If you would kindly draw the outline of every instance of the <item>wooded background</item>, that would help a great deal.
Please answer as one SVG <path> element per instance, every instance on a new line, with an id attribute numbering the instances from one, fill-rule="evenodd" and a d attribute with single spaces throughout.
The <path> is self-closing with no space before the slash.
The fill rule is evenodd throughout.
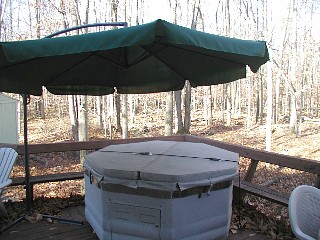
<path id="1" fill-rule="evenodd" d="M 320 1 L 316 0 L 199 0 L 75 0 L 0 0 L 0 41 L 11 41 L 42 38 L 57 31 L 79 25 L 106 22 L 126 22 L 131 26 L 146 23 L 160 18 L 176 24 L 206 32 L 236 38 L 267 41 L 271 61 L 260 68 L 259 72 L 254 74 L 247 70 L 247 78 L 226 84 L 191 89 L 187 80 L 183 91 L 141 95 L 122 95 L 116 94 L 98 97 L 84 96 L 66 96 L 52 95 L 44 89 L 42 97 L 32 96 L 29 108 L 29 118 L 36 117 L 45 118 L 69 116 L 74 141 L 88 140 L 88 115 L 92 114 L 99 119 L 100 128 L 103 129 L 106 138 L 113 138 L 114 131 L 120 131 L 123 138 L 127 138 L 130 127 L 134 123 L 136 114 L 144 114 L 144 125 L 153 120 L 153 114 L 164 114 L 163 126 L 165 135 L 177 133 L 188 133 L 192 121 L 191 116 L 197 114 L 206 119 L 206 124 L 212 125 L 214 113 L 221 113 L 221 120 L 229 126 L 234 116 L 245 116 L 248 130 L 253 124 L 266 124 L 266 149 L 270 150 L 272 125 L 284 120 L 288 121 L 290 131 L 298 136 L 301 132 L 299 127 L 304 118 L 319 118 L 319 72 L 320 30 L 318 23 L 320 19 Z M 110 30 L 110 27 L 94 27 L 71 32 L 65 34 L 80 34 L 95 31 Z M 19 95 L 10 94 L 18 99 Z"/>

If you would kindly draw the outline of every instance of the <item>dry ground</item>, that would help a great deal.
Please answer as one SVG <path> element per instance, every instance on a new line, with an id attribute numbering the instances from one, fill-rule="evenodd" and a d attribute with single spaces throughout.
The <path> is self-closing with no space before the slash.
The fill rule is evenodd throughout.
<path id="1" fill-rule="evenodd" d="M 246 206 L 241 207 L 243 214 L 241 221 L 237 221 L 238 215 L 233 215 L 233 232 L 237 231 L 239 225 L 252 229 L 268 233 L 274 239 L 288 239 L 288 220 L 286 208 L 280 206 L 258 198 L 246 197 Z M 227 126 L 217 117 L 212 126 L 206 126 L 206 122 L 200 117 L 193 117 L 190 132 L 191 134 L 217 140 L 239 144 L 254 148 L 265 149 L 265 127 L 253 124 L 251 128 L 247 129 L 243 118 L 239 117 L 233 120 L 231 125 Z M 304 122 L 301 127 L 301 136 L 297 137 L 289 132 L 287 123 L 273 125 L 272 144 L 272 151 L 283 154 L 318 160 L 320 156 L 320 138 L 319 129 L 320 125 L 316 123 Z M 279 191 L 290 193 L 294 187 L 300 184 L 313 184 L 316 176 L 268 164 L 259 164 L 254 181 L 261 184 L 268 184 Z M 34 196 L 38 199 L 35 206 L 43 206 L 42 201 L 49 198 L 54 198 L 53 208 L 48 207 L 47 212 L 53 214 L 54 207 L 58 212 L 60 206 L 64 206 L 81 200 L 81 181 L 67 181 L 60 183 L 37 184 L 34 188 Z M 69 119 L 65 117 L 60 119 L 29 119 L 29 143 L 37 143 L 71 141 Z M 40 154 L 30 156 L 31 175 L 81 170 L 81 166 L 76 153 L 70 152 L 68 153 Z M 135 118 L 135 123 L 129 125 L 130 137 L 138 137 L 159 136 L 163 135 L 164 127 L 164 116 L 156 112 L 150 113 Z M 23 187 L 9 187 L 4 195 L 8 201 L 7 205 L 10 210 L 12 205 L 10 201 L 15 202 L 20 201 L 26 196 Z M 89 134 L 91 139 L 99 139 L 104 138 L 103 131 L 99 129 L 96 116 L 90 116 L 90 127 Z M 24 159 L 19 159 L 13 171 L 11 176 L 24 176 Z M 240 167 L 240 176 L 244 171 L 250 162 L 241 158 Z M 114 138 L 119 138 L 120 134 L 115 131 Z M 64 200 L 71 196 L 80 196 L 80 198 L 73 198 Z M 263 214 L 257 214 L 255 210 L 259 210 Z M 235 210 L 237 213 L 238 206 Z M 218 112 L 217 116 L 221 116 Z"/>

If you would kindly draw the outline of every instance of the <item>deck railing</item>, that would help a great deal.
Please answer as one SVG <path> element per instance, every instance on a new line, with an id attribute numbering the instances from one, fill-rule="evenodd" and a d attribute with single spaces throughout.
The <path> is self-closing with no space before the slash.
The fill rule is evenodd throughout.
<path id="1" fill-rule="evenodd" d="M 96 150 L 114 144 L 130 143 L 154 140 L 173 141 L 182 141 L 203 143 L 238 153 L 240 157 L 250 159 L 250 164 L 240 182 L 235 179 L 234 188 L 243 190 L 247 193 L 255 195 L 286 206 L 288 202 L 289 195 L 280 193 L 265 186 L 252 183 L 259 162 L 263 162 L 273 164 L 314 174 L 317 176 L 314 185 L 320 189 L 320 161 L 290 156 L 251 148 L 236 144 L 233 144 L 190 135 L 176 135 L 174 136 L 158 137 L 138 138 L 107 140 L 101 140 L 81 142 L 68 142 L 41 144 L 29 144 L 29 153 L 32 154 L 58 152 L 76 151 L 81 150 Z M 31 176 L 31 185 L 44 182 L 70 180 L 71 179 L 77 179 L 83 177 L 82 172 L 74 173 L 73 171 L 68 177 L 68 173 L 60 174 L 54 174 L 39 176 Z M 15 148 L 19 155 L 24 155 L 24 145 L 11 145 L 11 147 Z M 13 185 L 21 185 L 25 183 L 22 177 L 18 178 L 13 178 Z"/>

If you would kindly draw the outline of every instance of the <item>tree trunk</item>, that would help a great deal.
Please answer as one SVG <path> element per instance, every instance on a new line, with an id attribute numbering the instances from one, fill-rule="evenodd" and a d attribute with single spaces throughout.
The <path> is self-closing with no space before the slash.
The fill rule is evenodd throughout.
<path id="1" fill-rule="evenodd" d="M 181 90 L 177 91 L 174 91 L 174 95 L 176 107 L 177 123 L 177 133 L 180 133 L 183 129 L 184 128 L 183 125 L 182 117 L 181 104 Z"/>
<path id="2" fill-rule="evenodd" d="M 316 116 L 318 119 L 319 115 L 319 87 L 317 83 L 316 88 Z"/>
<path id="3" fill-rule="evenodd" d="M 226 113 L 227 111 L 226 118 L 226 125 L 229 126 L 231 125 L 231 108 L 232 110 L 231 105 L 230 96 L 227 95 L 226 102 L 227 106 L 226 111 L 227 109 Z"/>
<path id="4" fill-rule="evenodd" d="M 301 92 L 300 101 L 300 105 L 299 118 L 299 122 L 297 123 L 296 136 L 296 137 L 300 137 L 301 135 L 301 130 L 302 132 L 301 127 L 302 121 L 303 115 L 302 117 L 303 111 L 303 100 L 304 94 L 303 96 L 303 91 Z"/>
<path id="5" fill-rule="evenodd" d="M 290 96 L 291 103 L 290 106 L 290 119 L 289 128 L 291 133 L 296 134 L 297 118 L 296 101 L 296 99 L 293 93 Z"/>
<path id="6" fill-rule="evenodd" d="M 186 133 L 189 133 L 190 129 L 191 119 L 191 86 L 189 81 L 187 79 L 185 86 L 185 109 L 184 124 L 184 128 Z"/>
<path id="7" fill-rule="evenodd" d="M 217 110 L 217 87 L 215 86 L 211 86 L 211 92 L 213 92 L 213 111 L 216 112 Z"/>
<path id="8" fill-rule="evenodd" d="M 236 104 L 236 97 L 237 99 L 236 95 L 237 87 L 236 82 L 232 82 L 228 84 L 230 89 L 230 93 L 229 97 L 230 96 L 231 109 L 231 113 L 233 116 L 236 112 L 237 105 Z"/>
<path id="9" fill-rule="evenodd" d="M 284 102 L 283 110 L 283 114 L 284 116 L 288 116 L 289 113 L 290 115 L 289 111 L 289 107 L 291 102 L 290 98 L 289 89 L 290 87 L 288 81 L 286 83 L 286 89 L 285 98 L 283 102 Z"/>
<path id="10" fill-rule="evenodd" d="M 236 112 L 239 116 L 241 113 L 241 81 L 237 81 L 236 84 L 237 88 L 236 91 L 236 95 L 235 106 L 237 110 Z"/>
<path id="11" fill-rule="evenodd" d="M 165 136 L 169 136 L 172 135 L 173 131 L 173 93 L 174 92 L 170 91 L 166 93 L 166 109 L 165 126 Z"/>
<path id="12" fill-rule="evenodd" d="M 0 37 L 2 37 L 3 23 L 4 23 L 3 19 L 5 14 L 5 12 L 7 5 L 7 1 L 5 0 L 6 1 L 1 1 L 0 6 Z M 10 6 L 10 10 L 12 9 L 12 1 L 9 2 Z M 10 18 L 12 21 L 12 16 L 11 11 L 10 12 Z M 12 28 L 12 23 L 11 26 Z"/>
<path id="13" fill-rule="evenodd" d="M 264 109 L 263 100 L 264 102 L 263 93 L 263 79 L 260 75 L 259 77 L 260 83 L 260 92 L 259 96 L 260 96 L 259 106 L 260 112 L 259 111 L 260 121 L 260 125 L 264 124 L 263 123 L 263 117 Z"/>
<path id="14" fill-rule="evenodd" d="M 226 113 L 227 113 L 226 116 L 227 116 L 226 119 L 226 125 L 229 126 L 231 125 L 231 108 L 232 108 L 230 89 L 231 86 L 229 82 L 227 85 L 226 83 L 226 106 L 227 104 Z"/>
<path id="15" fill-rule="evenodd" d="M 110 139 L 113 139 L 113 133 L 112 120 L 115 114 L 116 114 L 114 110 L 114 105 L 115 107 L 114 100 L 115 95 L 108 95 L 106 96 L 107 98 L 107 105 L 108 113 L 107 118 L 109 130 L 109 135 Z"/>
<path id="16" fill-rule="evenodd" d="M 127 139 L 128 137 L 128 125 L 127 108 L 127 94 L 123 94 L 122 97 L 122 127 L 123 125 L 122 130 L 122 137 L 123 139 Z"/>
<path id="17" fill-rule="evenodd" d="M 207 121 L 206 121 L 208 126 L 212 126 L 213 122 L 212 117 L 212 96 L 211 87 L 209 86 L 204 88 L 206 89 L 206 95 L 205 97 L 207 98 L 205 99 L 207 102 L 207 108 L 205 110 L 206 114 L 207 112 L 206 117 Z"/>
<path id="18" fill-rule="evenodd" d="M 223 125 L 225 122 L 225 118 L 226 102 L 226 84 L 223 84 L 222 87 L 222 92 L 221 105 L 222 119 Z"/>
<path id="19" fill-rule="evenodd" d="M 40 0 L 35 0 L 35 8 L 36 14 L 35 12 L 36 18 L 36 35 L 37 39 L 39 39 L 41 38 L 40 27 L 41 24 L 40 19 Z M 45 114 L 44 99 L 45 95 L 44 92 L 43 93 L 40 97 L 38 104 L 39 104 L 38 107 L 40 118 L 44 119 L 45 118 Z M 44 88 L 42 89 L 44 90 Z"/>
<path id="20" fill-rule="evenodd" d="M 101 97 L 102 101 L 102 105 L 101 110 L 102 119 L 103 127 L 104 137 L 106 140 L 107 136 L 107 112 L 106 114 L 107 108 L 105 96 L 103 96 Z"/>
<path id="21" fill-rule="evenodd" d="M 87 96 L 83 95 L 85 96 L 78 96 L 78 103 L 79 109 L 78 107 L 79 125 L 79 141 L 87 141 L 88 139 L 88 123 L 87 104 Z"/>
<path id="22" fill-rule="evenodd" d="M 71 125 L 72 135 L 73 138 L 75 142 L 79 141 L 79 125 L 77 113 L 78 113 L 78 106 L 76 106 L 77 103 L 76 96 L 72 95 L 68 95 L 67 100 L 68 98 L 68 104 L 69 116 Z M 60 7 L 61 11 L 59 11 L 62 15 L 63 28 L 64 26 L 65 30 L 68 26 L 66 13 L 66 9 L 65 2 L 61 0 L 60 3 Z M 77 19 L 73 17 L 72 20 L 74 21 L 73 24 L 77 25 Z"/>
<path id="23" fill-rule="evenodd" d="M 297 10 L 296 1 L 294 0 L 290 3 L 292 3 L 291 7 L 292 13 L 292 28 L 293 32 L 291 37 L 293 42 L 291 46 L 291 57 L 289 60 L 290 74 L 290 78 L 291 84 L 292 86 L 295 82 L 296 84 L 297 76 L 297 63 L 296 61 L 298 54 L 297 50 L 298 44 L 297 29 L 295 28 L 297 25 Z M 290 123 L 289 128 L 291 133 L 296 134 L 297 134 L 297 108 L 296 104 L 297 102 L 296 89 L 294 89 L 293 91 L 292 89 L 290 96 L 291 96 L 290 101 Z"/>
<path id="24" fill-rule="evenodd" d="M 115 92 L 114 99 L 116 110 L 115 112 L 116 116 L 116 130 L 121 132 L 121 116 L 120 111 L 121 109 L 120 96 L 117 92 L 116 94 Z"/>
<path id="25" fill-rule="evenodd" d="M 103 129 L 104 125 L 103 126 L 103 121 L 102 106 L 103 97 L 101 96 L 97 96 L 96 99 L 96 107 L 97 105 L 96 110 L 97 116 L 99 123 L 99 129 Z"/>
<path id="26" fill-rule="evenodd" d="M 78 122 L 76 113 L 75 108 L 76 110 L 75 102 L 76 102 L 73 95 L 68 95 L 68 100 L 69 116 L 71 125 L 72 135 L 75 142 L 79 141 L 79 133 Z"/>
<path id="27" fill-rule="evenodd" d="M 129 98 L 129 108 L 130 118 L 131 124 L 134 124 L 135 120 L 136 110 L 135 99 L 132 93 L 131 95 L 130 93 Z"/>
<path id="28" fill-rule="evenodd" d="M 191 116 L 191 86 L 189 81 L 187 80 L 186 79 L 185 86 L 185 108 L 184 125 L 184 129 L 185 133 L 189 133 L 190 132 Z M 196 5 L 196 0 L 194 2 L 192 15 L 191 29 L 196 29 L 197 20 L 198 20 L 199 9 Z"/>
<path id="29" fill-rule="evenodd" d="M 247 123 L 246 126 L 247 130 L 250 129 L 251 125 L 251 98 L 252 100 L 251 91 L 251 77 L 249 77 L 247 81 L 247 121 L 246 119 Z"/>
<path id="30" fill-rule="evenodd" d="M 87 103 L 87 96 L 83 95 L 85 96 L 78 96 L 78 112 L 79 130 L 79 141 L 88 141 L 88 122 Z M 86 151 L 82 150 L 81 152 L 80 150 L 80 160 L 82 164 L 84 162 L 84 158 L 86 154 Z"/>
<path id="31" fill-rule="evenodd" d="M 276 77 L 275 94 L 275 99 L 274 116 L 274 123 L 276 124 L 278 123 L 279 109 L 279 105 L 280 89 L 280 77 L 278 76 Z"/>
<path id="32" fill-rule="evenodd" d="M 258 123 L 260 110 L 260 93 L 259 95 L 260 91 L 258 90 L 256 90 L 257 97 L 256 100 L 256 109 L 255 120 L 256 124 Z"/>
<path id="33" fill-rule="evenodd" d="M 266 128 L 266 151 L 271 151 L 271 144 L 272 134 L 271 130 L 272 114 L 272 106 L 273 108 L 272 99 L 272 67 L 271 62 L 268 62 L 267 65 L 267 109 Z"/>

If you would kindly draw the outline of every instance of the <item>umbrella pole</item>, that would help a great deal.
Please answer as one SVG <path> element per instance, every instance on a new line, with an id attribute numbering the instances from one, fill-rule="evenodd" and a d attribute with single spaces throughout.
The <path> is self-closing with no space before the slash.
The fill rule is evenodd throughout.
<path id="1" fill-rule="evenodd" d="M 27 105 L 30 101 L 30 96 L 26 94 L 22 94 L 23 100 L 23 109 L 24 129 L 24 147 L 25 167 L 25 179 L 26 199 L 26 211 L 25 215 L 20 217 L 11 223 L 7 226 L 0 230 L 0 235 L 13 227 L 19 223 L 24 220 L 27 214 L 30 213 L 32 204 L 32 196 L 30 182 L 30 176 L 29 161 L 28 142 L 27 115 Z"/>
<path id="2" fill-rule="evenodd" d="M 32 212 L 33 193 L 31 192 L 30 177 L 29 157 L 28 142 L 28 137 L 27 116 L 27 105 L 29 104 L 30 100 L 30 95 L 24 94 L 22 94 L 23 100 L 23 104 L 24 126 L 24 146 L 25 168 L 25 178 L 26 200 L 26 211 L 24 216 L 20 217 L 2 229 L 0 229 L 0 235 L 13 227 L 22 221 L 26 219 L 26 216 Z M 55 220 L 59 222 L 79 225 L 83 225 L 83 221 L 79 221 L 62 218 L 54 216 L 46 215 L 42 215 L 43 220 L 44 219 L 48 219 Z"/>
<path id="3" fill-rule="evenodd" d="M 24 147 L 25 167 L 25 179 L 26 199 L 26 211 L 27 213 L 31 211 L 32 200 L 32 196 L 30 182 L 30 175 L 29 160 L 28 141 L 28 137 L 27 118 L 27 105 L 30 101 L 30 96 L 26 94 L 23 94 L 23 103 L 24 123 Z"/>
<path id="4" fill-rule="evenodd" d="M 30 95 L 24 94 L 23 93 L 24 119 L 24 145 L 25 165 L 25 179 L 26 199 L 26 214 L 32 212 L 33 193 L 31 192 L 30 177 L 29 157 L 28 144 L 28 133 L 27 120 L 28 122 L 27 115 L 27 106 L 30 102 Z M 66 219 L 58 217 L 47 215 L 42 215 L 42 218 L 56 220 L 60 222 L 74 224 L 83 225 L 83 221 L 78 221 Z"/>

